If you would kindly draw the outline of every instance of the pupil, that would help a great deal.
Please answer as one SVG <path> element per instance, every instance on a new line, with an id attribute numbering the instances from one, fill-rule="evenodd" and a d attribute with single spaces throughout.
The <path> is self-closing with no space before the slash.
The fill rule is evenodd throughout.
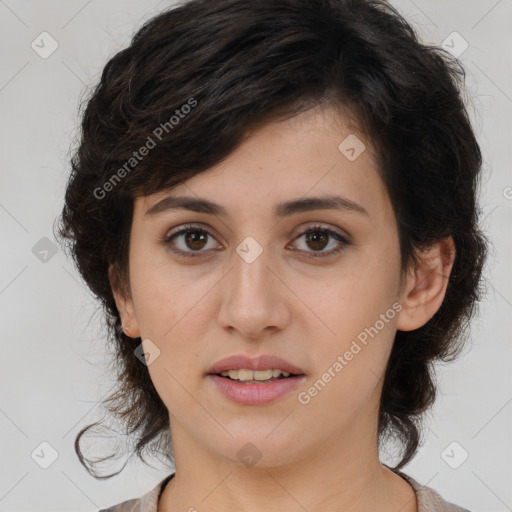
<path id="1" fill-rule="evenodd" d="M 308 240 L 313 242 L 313 244 L 318 244 L 319 242 L 318 238 L 319 239 L 324 239 L 323 245 L 320 241 L 320 246 L 314 246 L 311 248 L 318 249 L 323 249 L 325 246 L 325 240 L 327 238 L 326 234 L 318 234 L 322 232 L 317 231 L 317 232 L 307 234 Z"/>
<path id="2" fill-rule="evenodd" d="M 202 241 L 204 242 L 206 238 L 205 233 L 202 233 L 198 231 L 191 231 L 193 232 L 189 232 L 186 236 L 186 240 L 187 244 L 191 243 L 192 244 L 200 243 Z M 189 245 L 190 248 L 195 249 L 199 249 L 203 247 L 204 245 L 197 247 L 199 246 L 191 246 Z"/>

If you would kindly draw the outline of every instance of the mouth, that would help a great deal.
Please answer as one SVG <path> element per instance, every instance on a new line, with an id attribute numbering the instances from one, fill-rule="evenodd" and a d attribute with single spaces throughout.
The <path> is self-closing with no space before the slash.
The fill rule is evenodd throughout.
<path id="1" fill-rule="evenodd" d="M 245 369 L 232 369 L 213 374 L 232 381 L 248 384 L 261 384 L 275 382 L 273 381 L 293 378 L 304 374 L 303 373 L 295 374 L 284 370 L 278 369 L 255 370 Z"/>
<path id="2" fill-rule="evenodd" d="M 228 375 L 224 376 L 222 374 L 211 374 L 207 376 L 209 380 L 217 391 L 230 401 L 245 406 L 265 406 L 285 397 L 290 395 L 299 386 L 305 382 L 306 374 L 290 374 L 286 376 L 279 371 L 280 375 L 263 380 L 256 380 L 249 375 L 247 380 L 240 380 L 233 379 Z"/>
<path id="3" fill-rule="evenodd" d="M 228 399 L 243 405 L 265 405 L 284 397 L 290 393 L 306 379 L 306 374 L 301 368 L 279 357 L 271 355 L 261 355 L 254 359 L 242 354 L 227 357 L 214 364 L 208 371 L 206 375 L 215 387 Z"/>
<path id="4" fill-rule="evenodd" d="M 280 357 L 272 355 L 262 355 L 255 357 L 250 357 L 244 354 L 237 354 L 222 359 L 216 362 L 206 373 L 210 375 L 216 375 L 233 380 L 248 382 L 265 382 L 280 379 L 294 377 L 305 374 L 304 370 L 296 365 L 291 363 Z"/>

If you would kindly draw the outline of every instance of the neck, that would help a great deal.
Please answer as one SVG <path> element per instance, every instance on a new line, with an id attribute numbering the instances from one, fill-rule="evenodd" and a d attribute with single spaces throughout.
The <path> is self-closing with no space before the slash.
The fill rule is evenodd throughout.
<path id="1" fill-rule="evenodd" d="M 361 434 L 357 435 L 357 440 L 347 436 L 342 439 L 326 439 L 321 446 L 311 446 L 291 461 L 280 463 L 265 464 L 263 457 L 255 466 L 249 467 L 209 451 L 188 437 L 185 431 L 173 432 L 173 439 L 179 439 L 180 443 L 175 448 L 176 474 L 166 487 L 159 501 L 158 512 L 174 512 L 178 510 L 207 510 L 211 512 L 220 512 L 229 508 L 243 512 L 292 510 L 314 512 L 326 512 L 343 510 L 349 512 L 392 511 L 417 512 L 416 496 L 411 486 L 403 479 L 381 464 L 378 457 L 377 442 L 362 444 Z"/>

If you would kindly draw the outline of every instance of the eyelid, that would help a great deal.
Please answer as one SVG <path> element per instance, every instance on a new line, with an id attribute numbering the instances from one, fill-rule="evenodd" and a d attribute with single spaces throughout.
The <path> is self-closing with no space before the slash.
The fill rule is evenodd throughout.
<path id="1" fill-rule="evenodd" d="M 348 242 L 352 241 L 351 240 L 350 235 L 341 229 L 322 222 L 314 222 L 310 225 L 303 226 L 303 224 L 291 233 L 294 241 L 299 236 L 305 235 L 304 234 L 311 230 L 322 230 L 332 232 L 343 238 Z"/>
<path id="2" fill-rule="evenodd" d="M 200 223 L 185 223 L 178 226 L 166 232 L 162 239 L 163 242 L 168 241 L 174 236 L 182 233 L 191 230 L 203 231 L 213 238 L 217 239 L 218 238 L 213 236 L 212 232 L 217 233 L 214 229 L 209 226 L 204 225 Z"/>
<path id="3" fill-rule="evenodd" d="M 327 251 L 304 251 L 295 249 L 291 249 L 299 253 L 305 253 L 305 257 L 310 259 L 321 258 L 327 258 L 335 255 L 342 251 L 347 246 L 353 244 L 351 236 L 344 232 L 338 232 L 339 228 L 335 229 L 328 225 L 324 225 L 320 222 L 316 222 L 311 225 L 298 227 L 294 232 L 292 242 L 303 236 L 315 231 L 324 231 L 331 239 L 334 238 L 338 243 L 338 247 Z M 172 239 L 190 231 L 200 231 L 205 232 L 207 236 L 217 240 L 216 236 L 212 235 L 211 231 L 216 231 L 199 223 L 186 223 L 178 226 L 165 234 L 160 241 L 165 246 L 169 246 Z M 178 249 L 169 249 L 174 253 L 184 257 L 196 257 L 208 255 L 211 251 L 217 249 L 211 249 L 204 251 L 185 251 Z"/>
<path id="4" fill-rule="evenodd" d="M 351 242 L 351 237 L 347 232 L 340 229 L 321 222 L 314 222 L 309 226 L 302 225 L 293 230 L 291 235 L 294 240 L 299 236 L 303 235 L 307 231 L 311 229 L 316 229 L 329 231 L 333 231 L 340 236 L 344 238 L 347 242 Z M 205 224 L 192 222 L 190 223 L 181 224 L 167 231 L 162 240 L 170 239 L 173 235 L 189 229 L 193 229 L 202 230 L 209 233 L 211 236 L 211 232 L 216 230 Z M 340 230 L 340 232 L 335 230 Z"/>

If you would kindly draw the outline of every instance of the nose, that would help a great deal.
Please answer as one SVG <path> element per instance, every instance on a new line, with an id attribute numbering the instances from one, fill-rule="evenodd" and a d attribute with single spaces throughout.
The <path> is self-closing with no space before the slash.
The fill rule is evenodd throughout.
<path id="1" fill-rule="evenodd" d="M 287 304 L 287 297 L 291 293 L 276 271 L 272 269 L 264 250 L 254 261 L 245 260 L 237 255 L 234 259 L 233 267 L 221 284 L 222 301 L 218 316 L 218 322 L 225 329 L 238 331 L 239 335 L 245 338 L 258 339 L 268 335 L 272 331 L 283 330 L 290 320 L 290 310 Z"/>

